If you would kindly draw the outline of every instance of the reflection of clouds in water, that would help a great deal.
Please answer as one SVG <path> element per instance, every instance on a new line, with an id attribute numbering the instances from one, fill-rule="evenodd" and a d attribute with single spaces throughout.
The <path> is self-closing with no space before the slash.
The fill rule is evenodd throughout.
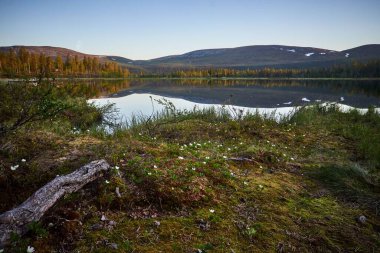
<path id="1" fill-rule="evenodd" d="M 142 94 L 133 94 L 123 97 L 109 98 L 93 99 L 89 101 L 99 105 L 104 105 L 108 103 L 114 103 L 116 108 L 119 109 L 120 120 L 131 119 L 132 116 L 149 116 L 153 113 L 162 112 L 166 107 L 155 100 L 166 99 L 174 104 L 175 108 L 179 110 L 192 110 L 195 108 L 200 110 L 214 107 L 215 109 L 224 110 L 234 117 L 241 112 L 245 114 L 249 113 L 254 114 L 258 114 L 263 116 L 272 118 L 278 121 L 285 117 L 290 116 L 300 108 L 300 106 L 293 106 L 273 108 L 254 108 L 239 106 L 224 106 L 220 104 L 208 104 L 198 103 L 179 98 L 171 98 L 144 93 Z M 347 112 L 356 108 L 338 103 L 332 103 L 329 105 L 337 105 L 342 111 Z M 359 113 L 365 113 L 368 109 L 358 109 Z M 329 106 L 328 102 L 322 105 Z M 151 104 L 153 99 L 153 105 Z M 377 112 L 380 112 L 378 108 Z"/>

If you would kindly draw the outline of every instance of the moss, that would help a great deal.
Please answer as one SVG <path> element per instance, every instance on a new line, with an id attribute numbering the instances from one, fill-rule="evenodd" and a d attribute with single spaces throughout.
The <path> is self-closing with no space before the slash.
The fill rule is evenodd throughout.
<path id="1" fill-rule="evenodd" d="M 96 130 L 75 134 L 71 132 L 72 125 L 49 126 L 44 124 L 29 126 L 34 131 L 20 130 L 18 135 L 9 136 L 2 144 L 11 143 L 12 149 L 1 152 L 1 191 L 6 197 L 11 192 L 22 190 L 17 198 L 9 198 L 9 203 L 0 207 L 4 210 L 18 203 L 57 174 L 65 174 L 93 159 L 106 158 L 114 168 L 102 178 L 84 188 L 81 192 L 69 195 L 58 203 L 42 221 L 37 230 L 47 232 L 43 239 L 32 233 L 18 239 L 11 250 L 22 249 L 26 245 L 32 245 L 39 251 L 44 249 L 90 252 L 192 252 L 196 250 L 207 252 L 257 252 L 294 251 L 298 252 L 375 251 L 379 249 L 379 224 L 376 212 L 376 204 L 379 197 L 375 155 L 378 146 L 371 144 L 369 155 L 363 155 L 366 149 L 361 146 L 370 141 L 355 138 L 358 133 L 371 136 L 377 141 L 378 116 L 349 114 L 312 108 L 303 110 L 287 121 L 279 123 L 266 119 L 251 116 L 239 121 L 217 116 L 212 112 L 183 115 L 176 121 L 163 124 L 152 126 L 136 125 L 131 129 L 120 129 L 111 136 Z M 22 156 L 27 157 L 27 163 L 15 172 L 9 170 L 9 166 L 19 161 Z M 115 222 L 114 227 L 99 219 L 103 215 Z M 356 220 L 361 215 L 365 215 L 368 221 L 363 225 Z M 231 160 L 232 157 L 249 158 L 245 161 Z M 359 127 L 357 122 L 366 122 L 364 127 Z M 116 196 L 117 186 L 122 197 Z M 37 149 L 28 151 L 30 144 Z"/>

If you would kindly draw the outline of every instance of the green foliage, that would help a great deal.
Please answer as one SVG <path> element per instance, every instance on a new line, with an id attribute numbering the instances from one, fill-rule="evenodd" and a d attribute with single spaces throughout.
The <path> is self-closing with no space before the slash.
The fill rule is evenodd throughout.
<path id="1" fill-rule="evenodd" d="M 47 230 L 43 228 L 42 224 L 38 222 L 31 222 L 31 223 L 27 225 L 27 227 L 30 233 L 31 233 L 38 237 L 46 237 L 48 234 Z"/>

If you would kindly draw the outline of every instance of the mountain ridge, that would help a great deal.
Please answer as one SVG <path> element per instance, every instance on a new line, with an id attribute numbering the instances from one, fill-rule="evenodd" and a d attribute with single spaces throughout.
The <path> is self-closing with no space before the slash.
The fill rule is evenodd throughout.
<path id="1" fill-rule="evenodd" d="M 204 49 L 196 50 L 177 55 L 171 55 L 155 58 L 148 60 L 133 60 L 125 57 L 108 55 L 85 54 L 77 51 L 61 47 L 43 46 L 24 46 L 18 45 L 6 47 L 0 47 L 0 51 L 6 51 L 12 49 L 17 51 L 24 48 L 30 52 L 37 53 L 43 53 L 48 56 L 55 57 L 60 56 L 64 59 L 69 55 L 81 58 L 86 57 L 97 57 L 102 61 L 113 61 L 136 71 L 167 71 L 175 69 L 216 68 L 261 68 L 265 67 L 284 68 L 326 67 L 336 64 L 343 64 L 354 60 L 363 61 L 367 61 L 375 59 L 380 59 L 380 44 L 368 44 L 340 51 L 313 47 L 305 47 L 281 45 L 257 45 L 228 48 Z"/>

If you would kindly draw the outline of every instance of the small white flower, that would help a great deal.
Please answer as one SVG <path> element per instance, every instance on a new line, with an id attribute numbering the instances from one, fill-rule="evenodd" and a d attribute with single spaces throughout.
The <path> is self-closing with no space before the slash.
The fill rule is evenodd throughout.
<path id="1" fill-rule="evenodd" d="M 152 173 L 150 172 L 147 173 L 148 175 L 152 175 Z"/>
<path id="2" fill-rule="evenodd" d="M 11 166 L 11 170 L 14 171 L 20 166 L 18 165 L 13 165 L 15 166 Z"/>
<path id="3" fill-rule="evenodd" d="M 26 161 L 26 159 L 21 159 L 21 162 L 25 163 Z"/>
<path id="4" fill-rule="evenodd" d="M 294 161 L 294 158 L 293 157 L 289 158 L 293 161 Z"/>
<path id="5" fill-rule="evenodd" d="M 231 151 L 231 148 L 226 149 L 229 151 Z"/>
<path id="6" fill-rule="evenodd" d="M 115 166 L 115 169 L 118 170 L 119 170 L 119 166 Z"/>
<path id="7" fill-rule="evenodd" d="M 260 165 L 260 167 L 259 165 L 260 169 L 264 168 Z"/>
<path id="8" fill-rule="evenodd" d="M 206 156 L 205 159 L 208 160 L 211 158 L 208 156 Z"/>
<path id="9" fill-rule="evenodd" d="M 248 185 L 248 182 L 244 181 L 244 185 Z"/>
<path id="10" fill-rule="evenodd" d="M 155 165 L 152 167 L 155 169 L 159 168 Z"/>
<path id="11" fill-rule="evenodd" d="M 229 173 L 231 174 L 229 175 L 234 176 L 234 173 L 232 172 Z"/>
<path id="12" fill-rule="evenodd" d="M 179 160 L 183 160 L 185 158 L 181 156 L 178 157 Z"/>
<path id="13" fill-rule="evenodd" d="M 35 251 L 34 247 L 30 246 L 28 246 L 26 251 L 27 253 L 31 253 L 35 252 Z"/>
<path id="14" fill-rule="evenodd" d="M 265 188 L 263 186 L 263 185 L 260 184 L 259 187 L 261 189 Z"/>
<path id="15" fill-rule="evenodd" d="M 197 169 L 194 167 L 192 167 L 192 170 L 195 171 Z"/>
<path id="16" fill-rule="evenodd" d="M 213 213 L 216 211 L 213 209 L 209 209 L 210 212 Z"/>
<path id="17" fill-rule="evenodd" d="M 107 180 L 105 180 L 105 183 L 107 184 L 111 183 Z"/>
<path id="18" fill-rule="evenodd" d="M 205 160 L 203 163 L 204 164 L 206 164 Z"/>
<path id="19" fill-rule="evenodd" d="M 227 156 L 223 156 L 224 159 L 227 159 Z"/>

